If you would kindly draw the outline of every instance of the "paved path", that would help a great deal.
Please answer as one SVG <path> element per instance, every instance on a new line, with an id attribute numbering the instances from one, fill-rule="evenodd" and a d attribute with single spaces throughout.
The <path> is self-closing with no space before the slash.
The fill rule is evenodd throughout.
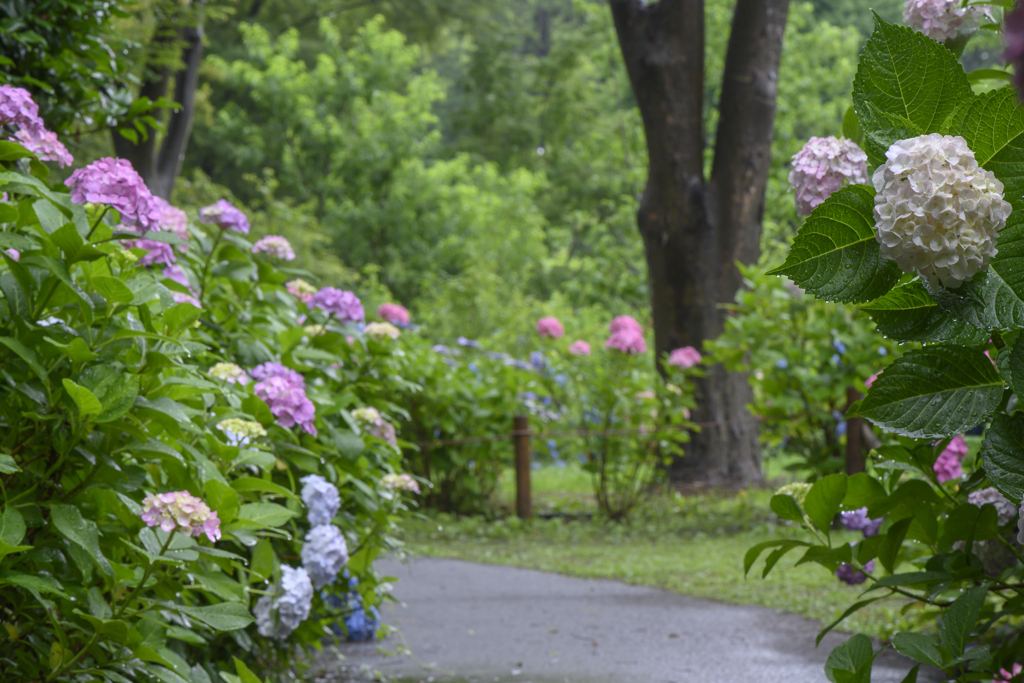
<path id="1" fill-rule="evenodd" d="M 818 683 L 826 681 L 822 667 L 830 651 L 848 636 L 831 633 L 816 650 L 813 643 L 820 626 L 811 621 L 765 608 L 730 605 L 612 581 L 580 579 L 525 569 L 433 558 L 418 558 L 407 563 L 381 562 L 378 567 L 383 574 L 399 577 L 393 593 L 402 603 L 384 605 L 384 621 L 400 630 L 379 645 L 396 651 L 404 641 L 413 655 L 384 657 L 377 654 L 378 644 L 343 646 L 347 668 L 369 667 L 390 677 L 427 681 L 458 679 L 484 682 L 553 683 Z M 889 650 L 876 661 L 873 683 L 899 683 L 911 666 Z"/>

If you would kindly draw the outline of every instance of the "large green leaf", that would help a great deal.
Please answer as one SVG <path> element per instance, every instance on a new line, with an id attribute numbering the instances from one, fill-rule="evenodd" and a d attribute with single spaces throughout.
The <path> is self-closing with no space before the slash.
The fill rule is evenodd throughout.
<path id="1" fill-rule="evenodd" d="M 1000 414 L 995 417 L 986 433 L 980 454 L 986 473 L 996 488 L 1011 500 L 1020 500 L 1024 495 L 1024 415 L 1009 416 Z"/>
<path id="2" fill-rule="evenodd" d="M 875 323 L 879 332 L 887 337 L 899 341 L 922 342 L 945 342 L 967 346 L 975 346 L 983 343 L 990 337 L 988 332 L 956 318 L 938 305 L 918 279 L 895 288 L 873 302 L 858 307 L 866 311 Z"/>
<path id="3" fill-rule="evenodd" d="M 238 510 L 236 523 L 247 522 L 249 526 L 270 527 L 280 526 L 294 517 L 296 513 L 282 506 L 271 503 L 242 504 Z"/>
<path id="4" fill-rule="evenodd" d="M 240 603 L 226 602 L 204 607 L 188 607 L 176 604 L 167 606 L 170 608 L 194 618 L 217 631 L 229 631 L 246 627 L 255 620 L 246 607 Z"/>
<path id="5" fill-rule="evenodd" d="M 871 641 L 868 637 L 862 634 L 857 634 L 836 648 L 831 652 L 825 665 L 825 673 L 828 680 L 837 683 L 841 681 L 860 680 L 860 678 L 838 677 L 837 672 L 847 672 L 851 674 L 856 674 L 864 670 L 869 671 L 875 655 Z"/>
<path id="6" fill-rule="evenodd" d="M 940 636 L 942 644 L 949 652 L 959 654 L 964 652 L 971 633 L 974 628 L 984 604 L 988 588 L 984 586 L 978 586 L 965 591 L 944 611 L 940 625 Z"/>
<path id="7" fill-rule="evenodd" d="M 857 301 L 869 301 L 882 295 L 898 282 L 901 272 L 895 262 L 881 256 L 874 231 L 873 202 L 874 190 L 867 186 L 853 185 L 836 192 L 816 208 L 800 229 L 784 264 L 770 273 L 789 277 L 800 286 L 821 299 L 846 302 Z"/>
<path id="8" fill-rule="evenodd" d="M 12 337 L 0 337 L 0 344 L 5 346 L 19 356 L 28 366 L 35 373 L 45 382 L 47 381 L 47 373 L 39 363 L 34 351 Z"/>
<path id="9" fill-rule="evenodd" d="M 873 166 L 882 163 L 886 149 L 894 140 L 879 139 L 877 133 L 893 128 L 893 120 L 902 119 L 924 132 L 937 132 L 950 114 L 973 95 L 965 72 L 952 52 L 939 43 L 910 28 L 888 24 L 876 16 L 874 31 L 868 40 L 860 58 L 853 90 L 854 109 L 865 132 L 868 156 Z M 883 118 L 879 112 L 890 115 Z"/>
<path id="10" fill-rule="evenodd" d="M 943 658 L 938 646 L 938 640 L 933 636 L 921 633 L 907 632 L 899 632 L 893 636 L 892 641 L 893 645 L 898 652 L 919 662 L 935 666 L 942 666 Z"/>
<path id="11" fill-rule="evenodd" d="M 975 275 L 970 282 L 966 282 L 956 289 L 948 289 L 925 282 L 924 286 L 940 307 L 955 317 L 981 329 L 1009 330 L 1024 327 L 1024 299 L 1019 295 L 1017 286 L 1005 279 L 1004 275 L 1015 275 L 1011 270 L 993 268 L 996 263 L 994 259 L 988 270 Z M 1007 231 L 1003 230 L 1000 237 L 1000 244 Z"/>
<path id="12" fill-rule="evenodd" d="M 139 379 L 137 375 L 120 371 L 108 365 L 96 365 L 88 368 L 76 378 L 80 384 L 90 390 L 103 405 L 103 409 L 94 420 L 99 423 L 107 423 L 121 418 L 132 408 L 139 390 Z"/>
<path id="13" fill-rule="evenodd" d="M 98 540 L 98 532 L 95 523 L 85 521 L 78 508 L 70 505 L 55 503 L 51 507 L 50 516 L 56 528 L 63 536 L 89 553 L 102 571 L 109 576 L 113 577 L 113 570 L 109 562 L 100 550 Z"/>
<path id="14" fill-rule="evenodd" d="M 82 416 L 97 415 L 103 411 L 103 405 L 91 390 L 82 386 L 67 378 L 63 378 L 62 383 L 64 388 L 77 407 L 79 412 Z"/>
<path id="15" fill-rule="evenodd" d="M 827 533 L 831 526 L 832 522 L 839 510 L 847 490 L 847 474 L 837 473 L 819 479 L 812 487 L 805 498 L 804 507 L 808 516 L 819 530 Z"/>
<path id="16" fill-rule="evenodd" d="M 909 352 L 895 361 L 879 375 L 856 410 L 856 416 L 863 417 L 893 433 L 914 438 L 943 438 L 960 434 L 984 421 L 998 405 L 1004 389 L 1003 381 L 989 358 L 979 350 L 947 345 L 936 345 Z"/>

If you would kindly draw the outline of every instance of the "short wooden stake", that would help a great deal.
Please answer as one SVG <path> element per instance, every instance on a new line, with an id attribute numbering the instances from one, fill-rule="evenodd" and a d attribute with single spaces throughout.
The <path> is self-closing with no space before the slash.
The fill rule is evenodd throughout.
<path id="1" fill-rule="evenodd" d="M 527 519 L 532 516 L 530 474 L 530 467 L 531 463 L 529 421 L 526 415 L 516 415 L 513 422 L 513 433 L 516 479 L 516 513 L 520 518 Z"/>
<path id="2" fill-rule="evenodd" d="M 846 471 L 849 475 L 865 472 L 865 460 L 862 433 L 862 422 L 860 418 L 846 418 Z M 847 390 L 847 409 L 854 402 L 861 398 L 860 394 L 850 386 Z"/>

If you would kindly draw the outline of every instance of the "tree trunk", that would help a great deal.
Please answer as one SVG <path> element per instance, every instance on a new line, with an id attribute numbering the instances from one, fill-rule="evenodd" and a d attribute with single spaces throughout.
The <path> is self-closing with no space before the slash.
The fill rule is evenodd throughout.
<path id="1" fill-rule="evenodd" d="M 197 26 L 186 26 L 180 30 L 179 38 L 184 44 L 181 58 L 183 67 L 173 75 L 175 92 L 173 99 L 179 106 L 170 113 L 165 133 L 158 144 L 157 130 L 151 127 L 135 142 L 123 137 L 116 129 L 112 131 L 115 152 L 119 157 L 127 159 L 144 180 L 152 193 L 169 201 L 177 178 L 181 170 L 194 118 L 195 92 L 197 87 L 202 53 L 202 23 L 200 18 Z M 140 89 L 140 97 L 147 97 L 154 101 L 167 96 L 172 73 L 166 68 L 150 74 Z M 151 113 L 158 119 L 162 118 L 163 112 L 158 110 Z"/>
<path id="2" fill-rule="evenodd" d="M 719 305 L 732 302 L 743 282 L 735 262 L 750 264 L 757 260 L 773 129 L 778 67 L 789 0 L 737 0 L 725 65 L 719 121 L 710 179 L 705 179 L 705 136 L 703 116 L 704 66 L 704 0 L 664 0 L 650 5 L 643 0 L 609 0 L 623 57 L 643 119 L 649 156 L 648 180 L 638 208 L 638 224 L 645 246 L 655 332 L 655 349 L 659 359 L 674 348 L 691 345 L 699 348 L 703 340 L 716 338 L 724 330 L 724 313 Z M 745 376 L 715 365 L 696 383 L 698 406 L 693 419 L 702 425 L 669 471 L 674 482 L 735 485 L 762 480 L 757 426 L 745 407 L 753 398 Z"/>

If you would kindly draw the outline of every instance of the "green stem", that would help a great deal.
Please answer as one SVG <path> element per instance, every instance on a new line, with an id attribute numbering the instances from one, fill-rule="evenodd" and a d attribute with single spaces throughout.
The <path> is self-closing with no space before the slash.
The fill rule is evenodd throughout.
<path id="1" fill-rule="evenodd" d="M 92 225 L 90 230 L 85 239 L 89 241 L 91 237 L 110 208 L 108 205 L 99 216 L 94 224 Z"/>
<path id="2" fill-rule="evenodd" d="M 121 605 L 113 618 L 118 619 L 124 612 L 127 607 L 135 597 L 138 592 L 143 588 L 152 571 L 155 566 L 155 562 L 150 562 L 147 566 L 141 580 Z M 158 557 L 162 556 L 169 546 L 175 532 L 173 531 L 168 534 L 167 539 L 158 554 Z"/>
<path id="3" fill-rule="evenodd" d="M 214 255 L 223 237 L 224 231 L 220 230 L 217 234 L 203 268 L 202 276 L 200 280 L 200 288 L 199 301 L 203 304 L 203 298 L 207 289 L 207 280 Z"/>

